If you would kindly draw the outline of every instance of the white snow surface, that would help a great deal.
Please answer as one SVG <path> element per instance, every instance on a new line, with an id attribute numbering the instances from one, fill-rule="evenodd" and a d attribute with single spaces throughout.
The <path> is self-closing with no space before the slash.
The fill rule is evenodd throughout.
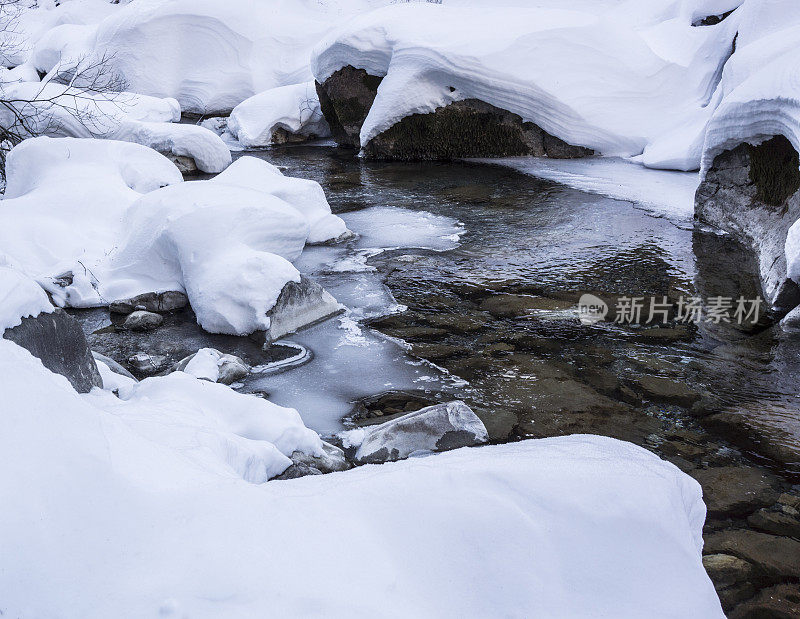
<path id="1" fill-rule="evenodd" d="M 273 134 L 278 129 L 282 129 L 294 135 L 319 138 L 330 137 L 330 130 L 323 116 L 313 81 L 270 89 L 247 99 L 235 107 L 231 113 L 227 123 L 227 129 L 238 141 L 242 147 L 247 148 L 269 146 L 273 141 Z"/>
<path id="2" fill-rule="evenodd" d="M 3 473 L 0 494 L 8 499 L 0 515 L 0 586 L 5 614 L 17 617 L 189 616 L 193 617 L 314 616 L 506 616 L 723 617 L 717 597 L 701 563 L 701 529 L 705 514 L 699 485 L 674 466 L 633 445 L 604 437 L 572 436 L 457 451 L 426 458 L 289 481 L 254 485 L 289 463 L 285 455 L 298 446 L 313 451 L 320 440 L 303 427 L 295 412 L 182 373 L 144 380 L 119 398 L 100 390 L 81 396 L 23 349 L 0 340 L 0 377 L 4 396 L 0 432 Z M 325 577 L 308 580 L 311 566 Z"/>
<path id="3" fill-rule="evenodd" d="M 430 4 L 398 4 L 360 15 L 326 37 L 314 50 L 311 69 L 319 82 L 347 64 L 384 78 L 361 131 L 361 146 L 408 114 L 430 112 L 453 101 L 476 98 L 517 114 L 571 144 L 585 146 L 605 155 L 637 156 L 643 153 L 646 166 L 696 169 L 699 163 L 704 121 L 710 111 L 706 106 L 716 85 L 718 75 L 731 50 L 738 20 L 732 17 L 713 27 L 692 27 L 698 3 L 673 0 L 658 0 L 646 3 L 636 0 L 607 6 L 604 12 L 551 8 L 491 7 L 476 3 L 466 7 Z M 676 141 L 676 130 L 687 132 L 687 123 L 693 129 Z"/>
<path id="4" fill-rule="evenodd" d="M 43 289 L 37 282 L 18 270 L 8 265 L 3 264 L 4 260 L 0 256 L 0 338 L 5 330 L 19 325 L 24 317 L 34 317 L 44 312 L 48 313 L 53 311 L 53 307 Z"/>

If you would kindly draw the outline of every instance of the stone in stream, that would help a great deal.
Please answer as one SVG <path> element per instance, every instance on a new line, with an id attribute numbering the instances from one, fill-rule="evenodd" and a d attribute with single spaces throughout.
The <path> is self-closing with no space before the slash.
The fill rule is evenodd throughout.
<path id="1" fill-rule="evenodd" d="M 343 307 L 326 291 L 318 284 L 301 275 L 300 283 L 290 282 L 285 285 L 280 294 L 275 305 L 267 314 L 270 319 L 270 326 L 264 335 L 268 344 L 288 334 L 293 333 L 302 328 L 317 323 L 341 312 Z"/>
<path id="2" fill-rule="evenodd" d="M 779 585 L 761 590 L 754 598 L 740 605 L 729 615 L 729 619 L 797 619 L 800 615 L 800 591 L 796 583 Z"/>
<path id="3" fill-rule="evenodd" d="M 52 313 L 42 313 L 35 317 L 22 318 L 21 324 L 5 330 L 2 336 L 22 347 L 41 360 L 44 366 L 51 371 L 65 376 L 78 392 L 85 393 L 96 387 L 103 387 L 103 382 L 80 324 L 64 310 L 56 308 Z"/>
<path id="4" fill-rule="evenodd" d="M 778 503 L 771 508 L 763 508 L 752 514 L 748 518 L 748 524 L 755 528 L 772 534 L 784 536 L 793 537 L 800 539 L 800 511 L 794 507 Z"/>
<path id="5" fill-rule="evenodd" d="M 784 250 L 788 229 L 800 216 L 800 172 L 798 168 L 798 154 L 787 138 L 777 135 L 757 146 L 742 144 L 717 156 L 701 181 L 695 197 L 695 217 L 702 222 L 724 230 L 756 255 L 765 298 L 769 306 L 780 313 L 786 313 L 800 303 L 800 288 L 787 277 L 787 264 Z"/>
<path id="6" fill-rule="evenodd" d="M 135 372 L 144 376 L 152 376 L 157 374 L 167 368 L 167 358 L 163 355 L 153 355 L 143 352 L 137 352 L 129 357 L 127 361 L 129 367 Z"/>
<path id="7" fill-rule="evenodd" d="M 292 453 L 291 458 L 294 465 L 303 465 L 314 469 L 324 473 L 338 472 L 350 469 L 351 465 L 347 460 L 343 450 L 322 440 L 323 454 L 319 456 L 310 455 L 303 452 L 297 451 Z"/>
<path id="8" fill-rule="evenodd" d="M 477 445 L 488 441 L 488 434 L 482 422 L 468 406 L 459 400 L 443 404 L 439 404 L 413 412 L 382 424 L 368 428 L 364 437 L 354 456 L 354 460 L 359 464 L 380 463 L 404 459 L 415 452 L 444 451 L 461 447 Z"/>
<path id="9" fill-rule="evenodd" d="M 96 351 L 92 351 L 91 353 L 94 359 L 103 363 L 113 372 L 121 375 L 136 381 L 137 379 L 124 367 L 113 359 Z"/>
<path id="10" fill-rule="evenodd" d="M 737 529 L 713 532 L 705 537 L 704 554 L 726 554 L 735 556 L 752 564 L 757 578 L 762 581 L 773 581 L 789 579 L 800 579 L 800 541 L 785 537 L 777 536 L 745 529 Z"/>
<path id="11" fill-rule="evenodd" d="M 168 291 L 159 293 L 152 292 L 141 294 L 130 298 L 118 300 L 111 303 L 109 309 L 111 313 L 124 314 L 129 314 L 137 310 L 142 310 L 152 312 L 171 312 L 185 307 L 188 303 L 188 299 L 184 293 L 176 291 Z"/>
<path id="12" fill-rule="evenodd" d="M 248 375 L 251 369 L 249 365 L 239 357 L 210 348 L 206 348 L 186 357 L 171 367 L 170 372 L 181 371 L 186 371 L 200 378 L 223 384 L 229 385 L 242 379 Z M 213 367 L 209 373 L 197 373 L 193 371 L 191 365 L 201 353 L 206 356 Z"/>
<path id="13" fill-rule="evenodd" d="M 755 588 L 750 581 L 754 574 L 754 569 L 752 564 L 735 556 L 726 554 L 713 554 L 702 556 L 703 565 L 712 581 L 719 597 L 724 610 L 729 610 L 737 604 L 751 597 L 755 592 Z"/>
<path id="14" fill-rule="evenodd" d="M 124 322 L 124 328 L 133 331 L 148 331 L 156 329 L 163 321 L 163 317 L 158 313 L 142 310 L 136 310 L 127 316 Z"/>
<path id="15" fill-rule="evenodd" d="M 743 516 L 761 507 L 773 504 L 778 497 L 777 479 L 763 470 L 754 467 L 724 466 L 693 471 L 692 476 L 701 484 L 709 515 L 720 517 Z"/>
<path id="16" fill-rule="evenodd" d="M 635 384 L 642 392 L 645 397 L 652 400 L 671 402 L 681 406 L 690 406 L 696 402 L 701 398 L 701 394 L 689 387 L 681 380 L 651 375 L 645 375 L 635 379 Z"/>

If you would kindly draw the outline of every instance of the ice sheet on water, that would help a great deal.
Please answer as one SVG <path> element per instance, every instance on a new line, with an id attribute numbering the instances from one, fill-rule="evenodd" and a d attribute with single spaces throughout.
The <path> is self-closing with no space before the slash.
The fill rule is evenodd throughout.
<path id="1" fill-rule="evenodd" d="M 458 244 L 458 240 L 465 231 L 462 224 L 451 218 L 422 211 L 416 211 L 390 206 L 377 206 L 340 215 L 351 230 L 359 232 L 357 247 L 363 249 L 378 249 L 415 248 L 442 251 L 455 248 Z"/>

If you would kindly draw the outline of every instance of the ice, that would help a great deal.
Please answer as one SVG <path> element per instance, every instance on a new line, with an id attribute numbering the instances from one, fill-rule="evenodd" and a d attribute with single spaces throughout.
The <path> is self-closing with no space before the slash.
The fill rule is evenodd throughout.
<path id="1" fill-rule="evenodd" d="M 527 608 L 546 616 L 723 617 L 715 591 L 701 564 L 703 508 L 700 486 L 674 466 L 633 445 L 602 437 L 573 436 L 454 451 L 436 456 L 283 482 L 253 485 L 289 462 L 284 454 L 299 444 L 310 449 L 314 443 L 292 412 L 182 373 L 144 380 L 121 399 L 101 390 L 80 397 L 63 378 L 49 373 L 30 354 L 9 342 L 0 340 L 0 379 L 6 408 L 0 418 L 1 496 L 14 497 L 0 513 L 0 575 L 5 615 L 88 619 L 125 615 L 143 617 L 177 613 L 193 617 L 302 616 L 514 615 Z M 309 588 L 309 566 L 324 574 Z"/>
<path id="2" fill-rule="evenodd" d="M 427 249 L 441 251 L 452 249 L 458 245 L 458 239 L 464 232 L 464 226 L 450 218 L 436 215 L 423 211 L 416 211 L 390 206 L 377 206 L 341 215 L 351 230 L 359 231 L 359 248 L 367 250 L 379 249 L 381 250 L 403 248 Z"/>

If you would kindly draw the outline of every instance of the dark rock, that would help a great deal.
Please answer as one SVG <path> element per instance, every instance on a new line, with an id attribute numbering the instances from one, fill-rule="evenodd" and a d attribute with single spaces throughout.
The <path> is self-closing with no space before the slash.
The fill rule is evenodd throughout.
<path id="1" fill-rule="evenodd" d="M 162 355 L 153 355 L 143 352 L 139 352 L 130 356 L 127 361 L 130 369 L 136 374 L 143 376 L 153 376 L 167 369 L 168 365 L 167 357 Z"/>
<path id="2" fill-rule="evenodd" d="M 382 78 L 368 74 L 365 70 L 346 66 L 333 74 L 321 84 L 316 82 L 316 88 L 322 112 L 330 128 L 333 139 L 341 146 L 360 149 L 360 132 L 364 121 L 373 103 Z"/>
<path id="3" fill-rule="evenodd" d="M 763 508 L 748 517 L 748 523 L 755 528 L 772 534 L 791 537 L 800 538 L 800 511 L 790 506 L 783 506 L 777 505 L 772 509 Z"/>
<path id="4" fill-rule="evenodd" d="M 60 309 L 56 309 L 51 313 L 42 313 L 35 317 L 22 318 L 21 324 L 3 331 L 3 337 L 26 349 L 41 361 L 46 368 L 67 378 L 76 391 L 87 394 L 94 387 L 102 388 L 103 382 L 81 326 L 72 316 Z"/>
<path id="5" fill-rule="evenodd" d="M 729 615 L 729 619 L 797 619 L 800 615 L 800 587 L 796 583 L 792 584 L 783 584 L 761 590 L 756 597 L 740 605 Z"/>
<path id="6" fill-rule="evenodd" d="M 311 475 L 320 475 L 324 474 L 320 470 L 303 463 L 294 463 L 287 468 L 283 473 L 273 478 L 273 480 L 286 480 L 295 479 Z"/>
<path id="7" fill-rule="evenodd" d="M 729 610 L 737 604 L 751 597 L 755 592 L 755 587 L 749 582 L 753 575 L 754 571 L 753 565 L 737 557 L 725 554 L 703 555 L 703 565 L 712 581 L 719 596 L 724 610 Z"/>
<path id="8" fill-rule="evenodd" d="M 664 377 L 649 375 L 636 378 L 635 383 L 647 399 L 658 401 L 671 402 L 683 406 L 690 406 L 701 398 L 699 393 L 686 385 L 683 381 Z"/>
<path id="9" fill-rule="evenodd" d="M 488 434 L 482 422 L 467 405 L 459 401 L 455 401 L 425 408 L 369 429 L 355 454 L 354 459 L 358 464 L 379 463 L 404 459 L 417 451 L 443 451 L 468 446 L 472 446 L 487 442 Z"/>
<path id="10" fill-rule="evenodd" d="M 317 470 L 322 473 L 328 473 L 342 471 L 350 469 L 351 465 L 346 459 L 343 450 L 327 442 L 323 441 L 323 454 L 319 456 L 312 456 L 296 450 L 291 456 L 294 465 L 304 465 Z"/>
<path id="11" fill-rule="evenodd" d="M 778 496 L 777 481 L 773 476 L 758 468 L 750 467 L 724 466 L 693 471 L 692 476 L 702 485 L 704 498 L 709 514 L 713 516 L 724 517 L 745 515 L 760 507 L 773 504 Z"/>
<path id="12" fill-rule="evenodd" d="M 422 391 L 417 392 L 407 391 L 390 391 L 362 399 L 357 403 L 349 420 L 357 423 L 363 421 L 377 419 L 383 421 L 386 416 L 397 416 L 425 408 L 438 403 Z"/>
<path id="13" fill-rule="evenodd" d="M 433 361 L 437 361 L 460 355 L 467 354 L 470 352 L 462 347 L 445 344 L 433 343 L 415 343 L 412 347 L 412 353 L 421 358 Z"/>
<path id="14" fill-rule="evenodd" d="M 800 173 L 798 169 L 798 154 L 784 136 L 776 136 L 758 146 L 744 144 L 718 155 L 698 187 L 695 200 L 695 217 L 702 222 L 724 230 L 752 251 L 758 258 L 760 276 L 766 301 L 777 312 L 786 313 L 800 302 L 800 289 L 787 277 L 784 247 L 789 227 L 800 217 Z"/>
<path id="15" fill-rule="evenodd" d="M 124 314 L 129 314 L 137 310 L 143 310 L 151 312 L 170 312 L 184 308 L 188 303 L 188 299 L 184 293 L 176 291 L 168 291 L 160 293 L 146 293 L 130 298 L 116 301 L 110 304 L 109 310 L 113 313 Z"/>
<path id="16" fill-rule="evenodd" d="M 718 531 L 707 535 L 705 539 L 704 554 L 730 554 L 753 564 L 755 572 L 759 578 L 770 580 L 795 579 L 800 578 L 800 542 L 786 537 L 781 537 L 750 530 L 740 529 Z"/>
<path id="17" fill-rule="evenodd" d="M 444 160 L 473 157 L 499 157 L 521 155 L 546 156 L 561 158 L 585 157 L 594 153 L 589 149 L 570 145 L 548 134 L 534 123 L 524 122 L 520 116 L 476 99 L 467 99 L 448 104 L 430 113 L 409 115 L 375 137 L 362 147 L 366 157 L 377 159 L 410 160 Z"/>
<path id="18" fill-rule="evenodd" d="M 128 315 L 124 322 L 124 328 L 133 331 L 148 331 L 156 329 L 163 321 L 163 317 L 157 313 L 141 310 L 136 310 Z"/>
<path id="19" fill-rule="evenodd" d="M 270 343 L 288 334 L 326 319 L 341 312 L 342 308 L 334 298 L 318 284 L 301 275 L 301 282 L 288 282 L 282 290 L 275 305 L 267 314 L 270 319 L 270 327 L 266 334 L 266 342 Z"/>
<path id="20" fill-rule="evenodd" d="M 800 460 L 800 446 L 798 446 L 796 434 L 790 434 L 780 420 L 792 418 L 799 413 L 776 402 L 758 401 L 743 403 L 733 408 L 706 417 L 703 421 L 704 425 L 712 429 L 734 443 L 775 461 L 787 465 L 796 465 Z"/>
<path id="21" fill-rule="evenodd" d="M 494 295 L 486 299 L 480 304 L 479 309 L 483 311 L 487 311 L 494 316 L 499 318 L 522 317 L 528 316 L 537 311 L 563 311 L 575 305 L 570 302 L 528 295 L 512 294 Z"/>

